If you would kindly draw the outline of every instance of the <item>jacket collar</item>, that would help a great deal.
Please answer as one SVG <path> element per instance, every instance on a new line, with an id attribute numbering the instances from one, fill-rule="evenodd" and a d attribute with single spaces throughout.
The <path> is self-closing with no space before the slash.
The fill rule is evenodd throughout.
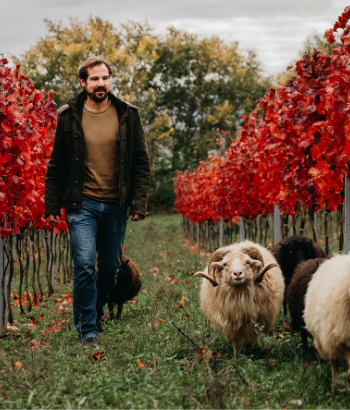
<path id="1" fill-rule="evenodd" d="M 87 96 L 85 90 L 84 90 L 70 100 L 69 100 L 67 104 L 73 109 L 74 114 L 76 114 L 79 118 L 81 122 L 84 103 L 87 98 Z M 123 117 L 127 110 L 128 104 L 118 98 L 113 94 L 109 91 L 108 96 L 111 101 L 111 102 L 115 107 L 117 111 L 119 121 L 121 121 L 122 116 Z"/>

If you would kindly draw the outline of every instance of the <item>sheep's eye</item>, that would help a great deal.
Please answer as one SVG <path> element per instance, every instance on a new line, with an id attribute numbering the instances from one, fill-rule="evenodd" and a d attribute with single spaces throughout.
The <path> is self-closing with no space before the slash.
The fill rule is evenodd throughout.
<path id="1" fill-rule="evenodd" d="M 248 260 L 244 263 L 246 264 L 250 264 L 250 261 Z"/>
<path id="2" fill-rule="evenodd" d="M 224 263 L 223 266 L 226 267 L 227 265 L 227 263 Z"/>

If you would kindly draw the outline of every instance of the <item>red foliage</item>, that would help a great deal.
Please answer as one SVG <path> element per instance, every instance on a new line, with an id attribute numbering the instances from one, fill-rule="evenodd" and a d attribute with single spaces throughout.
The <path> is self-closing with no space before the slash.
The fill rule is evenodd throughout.
<path id="1" fill-rule="evenodd" d="M 210 156 L 207 161 L 202 162 L 196 171 L 178 172 L 174 180 L 174 187 L 176 194 L 177 211 L 193 221 L 200 223 L 206 220 L 216 221 L 220 218 L 236 221 L 239 215 L 249 219 L 272 211 L 274 205 L 278 205 L 283 213 L 291 215 L 296 211 L 317 211 L 326 204 L 328 210 L 335 210 L 342 201 L 344 176 L 348 171 L 348 159 L 350 152 L 350 106 L 347 99 L 350 94 L 350 31 L 347 22 L 350 16 L 350 7 L 347 7 L 332 29 L 328 30 L 325 36 L 330 43 L 334 42 L 334 32 L 340 28 L 344 29 L 341 39 L 341 44 L 330 53 L 317 48 L 312 53 L 308 53 L 294 66 L 299 77 L 293 77 L 285 84 L 281 84 L 278 89 L 269 89 L 264 97 L 256 103 L 258 109 L 253 111 L 249 116 L 243 116 L 245 122 L 223 158 Z"/>
<path id="2" fill-rule="evenodd" d="M 56 125 L 57 113 L 54 103 L 54 98 L 52 90 L 45 94 L 44 90 L 40 91 L 35 89 L 32 80 L 21 74 L 19 65 L 14 69 L 9 68 L 6 60 L 0 60 L 0 197 L 0 225 L 7 220 L 7 228 L 1 227 L 0 232 L 2 237 L 6 237 L 12 232 L 17 233 L 19 228 L 35 226 L 41 229 L 48 223 L 44 216 L 44 178 L 49 157 L 51 152 Z M 66 222 L 61 222 L 59 228 L 66 229 Z"/>

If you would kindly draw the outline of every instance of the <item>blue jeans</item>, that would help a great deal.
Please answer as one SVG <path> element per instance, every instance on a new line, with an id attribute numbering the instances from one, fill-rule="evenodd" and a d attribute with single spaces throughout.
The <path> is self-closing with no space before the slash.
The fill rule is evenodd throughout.
<path id="1" fill-rule="evenodd" d="M 66 218 L 69 229 L 72 255 L 74 266 L 73 299 L 74 323 L 81 340 L 98 336 L 97 324 L 99 324 L 104 313 L 104 308 L 116 278 L 122 254 L 122 250 L 128 216 L 126 210 L 122 209 L 118 202 L 101 202 L 84 197 L 81 210 L 66 210 Z M 97 262 L 97 270 L 95 269 L 96 259 L 96 250 L 98 255 Z"/>

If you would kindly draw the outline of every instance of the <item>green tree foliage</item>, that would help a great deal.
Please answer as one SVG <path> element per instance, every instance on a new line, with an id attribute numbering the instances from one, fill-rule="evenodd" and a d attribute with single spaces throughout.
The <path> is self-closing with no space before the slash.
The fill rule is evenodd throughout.
<path id="1" fill-rule="evenodd" d="M 84 22 L 71 18 L 67 26 L 46 19 L 47 33 L 35 45 L 19 56 L 12 56 L 14 62 L 21 65 L 23 72 L 33 79 L 36 87 L 54 90 L 56 103 L 59 107 L 80 91 L 77 73 L 80 64 L 91 55 L 105 55 L 114 66 L 112 89 L 120 98 L 139 106 L 146 130 L 152 165 L 152 196 L 166 205 L 172 204 L 173 199 L 171 179 L 175 170 L 180 170 L 196 168 L 199 161 L 207 157 L 207 152 L 216 148 L 217 128 L 227 131 L 225 137 L 228 144 L 235 138 L 235 134 L 241 123 L 241 115 L 250 113 L 256 100 L 263 96 L 271 81 L 263 75 L 254 54 L 239 51 L 237 43 L 226 43 L 217 37 L 204 38 L 171 27 L 163 37 L 154 35 L 148 23 L 129 22 L 116 28 L 110 22 L 91 17 Z"/>

